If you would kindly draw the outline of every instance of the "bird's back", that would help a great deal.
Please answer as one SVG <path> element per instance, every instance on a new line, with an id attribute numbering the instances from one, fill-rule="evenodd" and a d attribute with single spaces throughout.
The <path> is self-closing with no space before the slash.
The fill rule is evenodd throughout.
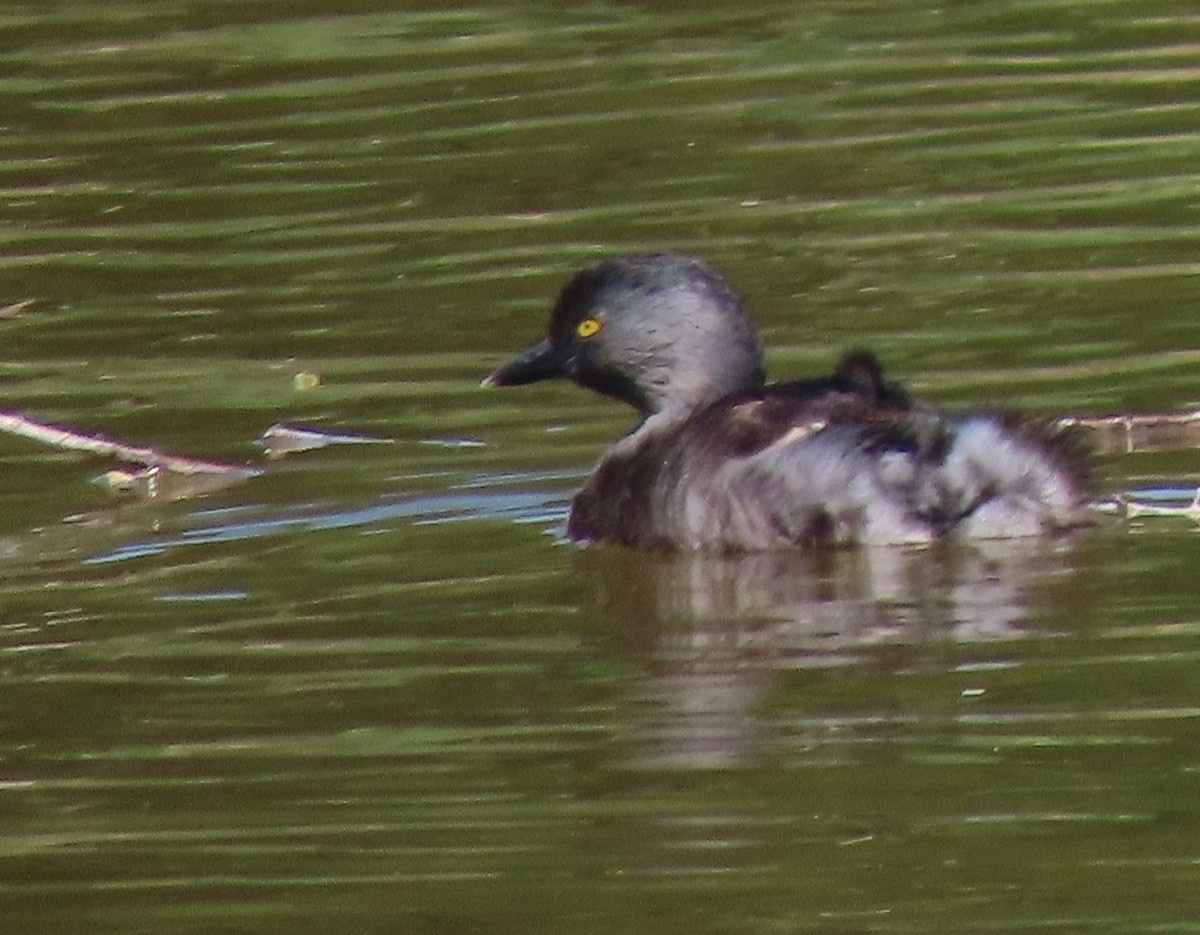
<path id="1" fill-rule="evenodd" d="M 746 550 L 823 544 L 923 542 L 948 535 L 987 538 L 1033 535 L 1076 526 L 1087 520 L 1086 472 L 1076 444 L 1066 431 L 992 412 L 955 416 L 924 408 L 885 404 L 862 393 L 817 392 L 816 380 L 772 387 L 751 396 L 726 399 L 675 422 L 666 414 L 651 418 L 611 448 L 575 499 L 568 529 L 573 538 L 664 548 Z"/>

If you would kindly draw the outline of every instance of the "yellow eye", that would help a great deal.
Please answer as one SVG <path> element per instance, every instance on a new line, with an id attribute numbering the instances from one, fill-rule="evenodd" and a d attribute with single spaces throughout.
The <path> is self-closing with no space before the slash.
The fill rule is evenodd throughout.
<path id="1" fill-rule="evenodd" d="M 579 323 L 576 328 L 577 335 L 582 338 L 590 338 L 599 332 L 602 328 L 602 322 L 594 318 L 586 318 Z"/>

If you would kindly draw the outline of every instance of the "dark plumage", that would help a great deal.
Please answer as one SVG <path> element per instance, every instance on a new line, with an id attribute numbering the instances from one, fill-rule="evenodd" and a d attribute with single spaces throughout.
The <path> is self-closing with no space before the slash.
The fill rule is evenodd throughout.
<path id="1" fill-rule="evenodd" d="M 484 385 L 506 387 L 560 376 L 635 406 L 643 418 L 635 430 L 611 446 L 573 502 L 568 528 L 571 538 L 670 548 L 748 550 L 825 544 L 923 542 L 949 535 L 986 538 L 1025 536 L 1058 531 L 1087 522 L 1087 484 L 1077 443 L 1062 430 L 997 413 L 948 414 L 912 402 L 904 389 L 886 380 L 875 356 L 865 352 L 848 353 L 829 376 L 765 385 L 758 335 L 740 297 L 714 268 L 697 259 L 669 254 L 637 254 L 614 258 L 577 274 L 564 288 L 553 309 L 548 336 L 490 375 Z"/>

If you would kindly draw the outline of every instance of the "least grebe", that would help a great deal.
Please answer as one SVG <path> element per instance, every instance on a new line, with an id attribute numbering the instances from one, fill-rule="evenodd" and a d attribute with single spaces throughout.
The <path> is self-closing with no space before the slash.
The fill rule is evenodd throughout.
<path id="1" fill-rule="evenodd" d="M 717 270 L 702 260 L 674 254 L 633 254 L 613 258 L 576 274 L 564 287 L 553 309 L 547 337 L 486 377 L 485 386 L 510 386 L 561 377 L 632 405 L 642 416 L 637 428 L 609 448 L 572 504 L 567 533 L 574 539 L 610 541 L 636 547 L 749 550 L 828 544 L 926 542 L 946 536 L 1001 538 L 1051 533 L 1085 523 L 1088 519 L 1086 470 L 1078 441 L 1058 427 L 992 411 L 950 414 L 913 401 L 901 387 L 887 380 L 877 359 L 868 352 L 847 353 L 829 376 L 766 385 L 759 337 L 742 299 Z"/>

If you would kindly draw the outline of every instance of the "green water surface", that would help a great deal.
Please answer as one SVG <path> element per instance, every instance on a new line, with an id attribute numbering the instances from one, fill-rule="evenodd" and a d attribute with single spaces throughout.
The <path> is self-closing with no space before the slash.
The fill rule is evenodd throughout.
<path id="1" fill-rule="evenodd" d="M 561 542 L 567 500 L 605 444 L 630 427 L 631 413 L 564 384 L 485 392 L 479 378 L 539 334 L 554 294 L 573 268 L 617 251 L 674 248 L 714 260 L 749 297 L 776 375 L 817 373 L 845 346 L 869 346 L 915 391 L 949 406 L 1003 404 L 1050 415 L 1195 409 L 1200 228 L 1200 18 L 1189 3 L 830 0 L 808 3 L 348 3 L 121 0 L 0 6 L 0 308 L 0 349 L 0 409 L 194 457 L 264 465 L 264 475 L 206 497 L 173 502 L 114 500 L 91 482 L 107 462 L 0 436 L 0 912 L 5 932 L 751 933 L 1200 932 L 1200 540 L 1190 519 L 1106 520 L 1074 541 L 734 558 L 641 556 Z M 1102 492 L 1198 481 L 1190 450 L 1104 456 L 1098 469 Z M 264 461 L 253 439 L 279 421 L 391 440 Z"/>

